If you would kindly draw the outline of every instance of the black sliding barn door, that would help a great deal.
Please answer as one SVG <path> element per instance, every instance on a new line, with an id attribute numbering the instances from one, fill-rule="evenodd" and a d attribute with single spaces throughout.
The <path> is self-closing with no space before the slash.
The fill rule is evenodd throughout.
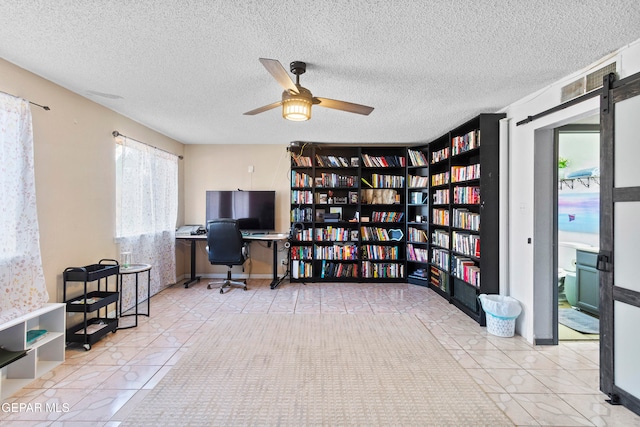
<path id="1" fill-rule="evenodd" d="M 611 403 L 624 405 L 640 415 L 640 268 L 640 167 L 640 74 L 616 81 L 614 73 L 605 77 L 601 97 L 601 155 L 600 252 L 598 256 L 598 267 L 600 278 L 600 390 L 610 396 Z"/>

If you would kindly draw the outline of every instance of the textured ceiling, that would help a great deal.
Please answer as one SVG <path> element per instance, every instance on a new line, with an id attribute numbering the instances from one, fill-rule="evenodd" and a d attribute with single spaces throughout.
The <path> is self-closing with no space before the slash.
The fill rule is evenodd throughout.
<path id="1" fill-rule="evenodd" d="M 372 142 L 422 142 L 438 136 L 480 112 L 494 112 L 586 66 L 640 37 L 640 2 L 633 0 L 520 1 L 332 0 L 299 1 L 293 0 L 134 0 L 3 0 L 0 4 L 0 57 L 186 144 L 260 143 L 281 144 L 296 140 L 357 143 Z M 317 96 L 359 103 L 376 107 L 369 117 L 316 107 L 309 122 L 290 122 L 283 119 L 279 108 L 251 117 L 242 113 L 279 100 L 283 90 L 257 60 L 261 57 L 279 59 L 288 71 L 290 61 L 307 61 L 307 70 L 300 82 Z M 33 100 L 55 108 L 55 100 Z"/>

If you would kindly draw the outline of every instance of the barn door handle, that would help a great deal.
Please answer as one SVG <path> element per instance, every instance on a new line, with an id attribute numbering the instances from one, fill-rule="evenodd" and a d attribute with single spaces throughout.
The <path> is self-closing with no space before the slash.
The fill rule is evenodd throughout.
<path id="1" fill-rule="evenodd" d="M 597 260 L 596 269 L 600 271 L 604 271 L 605 272 L 610 271 L 609 267 L 611 260 L 611 252 L 609 251 L 600 251 L 597 257 Z"/>

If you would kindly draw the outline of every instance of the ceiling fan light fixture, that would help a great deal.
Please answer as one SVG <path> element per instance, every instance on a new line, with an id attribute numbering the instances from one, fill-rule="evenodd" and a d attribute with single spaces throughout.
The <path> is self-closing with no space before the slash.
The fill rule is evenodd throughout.
<path id="1" fill-rule="evenodd" d="M 255 115 L 282 106 L 282 115 L 284 119 L 295 121 L 305 121 L 311 119 L 311 109 L 314 104 L 326 108 L 364 115 L 369 115 L 374 109 L 373 107 L 327 98 L 314 97 L 309 90 L 301 86 L 299 82 L 300 75 L 305 73 L 306 69 L 306 63 L 299 61 L 295 61 L 290 64 L 291 73 L 295 75 L 296 79 L 295 83 L 279 61 L 272 59 L 260 58 L 260 61 L 267 70 L 285 90 L 282 94 L 282 101 L 275 102 L 244 113 L 244 115 Z"/>
<path id="2" fill-rule="evenodd" d="M 311 119 L 311 110 L 313 103 L 311 93 L 306 89 L 298 86 L 299 92 L 298 94 L 292 94 L 287 91 L 283 91 L 282 102 L 282 114 L 283 118 L 293 121 L 305 121 Z"/>

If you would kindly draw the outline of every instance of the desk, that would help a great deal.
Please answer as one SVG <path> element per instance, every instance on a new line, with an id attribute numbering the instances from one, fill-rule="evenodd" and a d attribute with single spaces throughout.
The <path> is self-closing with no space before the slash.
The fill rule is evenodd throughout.
<path id="1" fill-rule="evenodd" d="M 135 322 L 133 326 L 120 327 L 117 329 L 127 329 L 137 327 L 138 321 L 137 317 L 140 315 L 150 316 L 150 273 L 152 266 L 149 264 L 131 264 L 128 268 L 120 267 L 119 272 L 120 309 L 119 317 L 131 316 L 135 316 Z M 122 305 L 123 279 L 124 275 L 128 275 L 131 274 L 135 274 L 135 313 L 122 315 Z M 147 272 L 147 313 L 138 313 L 139 298 L 138 296 L 139 282 L 138 275 L 143 272 Z"/>
<path id="2" fill-rule="evenodd" d="M 257 241 L 266 241 L 268 246 L 272 246 L 273 259 L 272 270 L 273 277 L 270 285 L 271 289 L 274 289 L 284 280 L 285 276 L 279 279 L 277 272 L 278 267 L 277 256 L 277 243 L 280 241 L 284 241 L 288 240 L 288 235 L 281 233 L 266 233 L 264 234 L 251 234 L 243 235 L 243 239 L 248 242 Z M 191 270 L 190 277 L 185 283 L 185 288 L 188 288 L 192 283 L 199 282 L 202 276 L 196 276 L 196 247 L 197 241 L 207 241 L 207 235 L 202 235 L 176 235 L 176 239 L 190 241 L 190 264 Z"/>

